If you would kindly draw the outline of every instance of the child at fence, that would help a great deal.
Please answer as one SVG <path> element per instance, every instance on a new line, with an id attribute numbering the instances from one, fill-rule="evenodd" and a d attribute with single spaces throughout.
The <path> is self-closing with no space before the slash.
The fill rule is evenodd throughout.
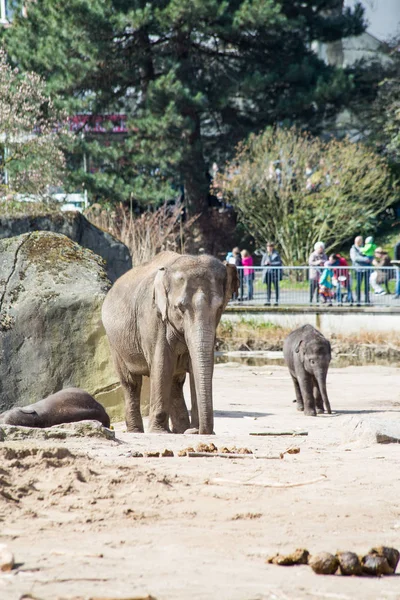
<path id="1" fill-rule="evenodd" d="M 361 248 L 361 252 L 366 256 L 370 258 L 374 257 L 377 246 L 374 242 L 374 240 L 372 236 L 370 236 L 365 239 L 365 245 Z"/>
<path id="2" fill-rule="evenodd" d="M 344 298 L 349 304 L 353 304 L 353 300 L 351 288 L 351 276 L 346 259 L 338 253 L 330 256 L 335 260 L 335 264 L 333 282 L 336 289 L 336 298 L 339 304 L 342 304 Z"/>
<path id="3" fill-rule="evenodd" d="M 390 258 L 387 252 L 384 251 L 383 248 L 380 247 L 375 249 L 375 255 L 372 264 L 376 268 L 373 272 L 370 277 L 370 283 L 376 295 L 381 295 L 390 294 L 389 286 L 388 284 L 391 277 L 392 276 L 391 269 L 387 269 L 391 264 Z M 381 287 L 381 283 L 385 285 L 386 291 Z M 382 269 L 378 267 L 386 267 Z"/>
<path id="4" fill-rule="evenodd" d="M 332 300 L 334 296 L 334 282 L 333 284 L 335 260 L 334 255 L 331 255 L 329 260 L 325 262 L 324 267 L 319 283 L 319 294 L 321 302 L 325 304 L 326 302 L 330 306 L 332 306 Z"/>

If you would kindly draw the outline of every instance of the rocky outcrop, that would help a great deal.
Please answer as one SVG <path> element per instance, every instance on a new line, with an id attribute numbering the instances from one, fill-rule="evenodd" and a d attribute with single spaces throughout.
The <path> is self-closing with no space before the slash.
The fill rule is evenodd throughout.
<path id="1" fill-rule="evenodd" d="M 368 415 L 362 417 L 354 416 L 347 418 L 342 425 L 342 443 L 346 443 L 357 442 L 361 445 L 366 446 L 376 444 L 400 443 L 400 419 L 393 418 L 387 419 Z"/>
<path id="2" fill-rule="evenodd" d="M 46 214 L 4 216 L 0 217 L 0 239 L 18 236 L 24 233 L 36 231 L 46 231 L 63 234 L 80 245 L 91 250 L 105 260 L 107 275 L 112 283 L 133 266 L 128 248 L 121 242 L 108 233 L 93 225 L 80 212 L 50 212 Z"/>
<path id="3" fill-rule="evenodd" d="M 109 440 L 115 440 L 115 433 L 112 429 L 108 429 L 104 427 L 97 421 L 86 420 L 72 423 L 61 424 L 48 428 L 36 428 L 6 425 L 2 425 L 0 429 L 0 441 L 42 440 L 64 440 L 69 438 L 80 437 L 86 438 L 91 437 Z"/>
<path id="4" fill-rule="evenodd" d="M 63 235 L 45 232 L 36 232 L 0 241 L 0 413 L 14 406 L 31 404 L 65 387 L 80 387 L 96 397 L 105 406 L 111 417 L 123 418 L 122 393 L 112 363 L 108 344 L 101 320 L 101 305 L 110 286 L 101 258 Z"/>

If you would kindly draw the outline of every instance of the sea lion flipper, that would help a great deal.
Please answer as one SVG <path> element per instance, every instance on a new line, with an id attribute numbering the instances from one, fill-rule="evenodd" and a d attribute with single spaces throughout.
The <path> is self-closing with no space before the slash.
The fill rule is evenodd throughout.
<path id="1" fill-rule="evenodd" d="M 26 414 L 37 414 L 37 412 L 34 407 L 29 406 L 25 406 L 27 407 L 18 407 L 19 411 L 20 411 Z"/>

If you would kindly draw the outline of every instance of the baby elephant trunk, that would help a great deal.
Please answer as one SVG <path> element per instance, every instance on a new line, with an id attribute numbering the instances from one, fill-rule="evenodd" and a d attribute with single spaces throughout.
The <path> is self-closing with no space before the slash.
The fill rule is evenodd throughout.
<path id="1" fill-rule="evenodd" d="M 327 375 L 325 368 L 318 371 L 315 375 L 323 402 L 324 407 L 327 413 L 331 415 L 331 408 L 327 393 L 326 385 L 326 381 Z"/>

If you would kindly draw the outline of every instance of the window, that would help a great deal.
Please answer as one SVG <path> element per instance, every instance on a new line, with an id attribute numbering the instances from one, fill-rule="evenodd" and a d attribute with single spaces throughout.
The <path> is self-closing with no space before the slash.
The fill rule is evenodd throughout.
<path id="1" fill-rule="evenodd" d="M 10 22 L 12 21 L 16 8 L 16 4 L 15 0 L 5 0 L 6 19 Z"/>
<path id="2" fill-rule="evenodd" d="M 11 22 L 15 13 L 17 9 L 18 1 L 16 0 L 0 0 L 0 23 L 7 23 Z"/>

